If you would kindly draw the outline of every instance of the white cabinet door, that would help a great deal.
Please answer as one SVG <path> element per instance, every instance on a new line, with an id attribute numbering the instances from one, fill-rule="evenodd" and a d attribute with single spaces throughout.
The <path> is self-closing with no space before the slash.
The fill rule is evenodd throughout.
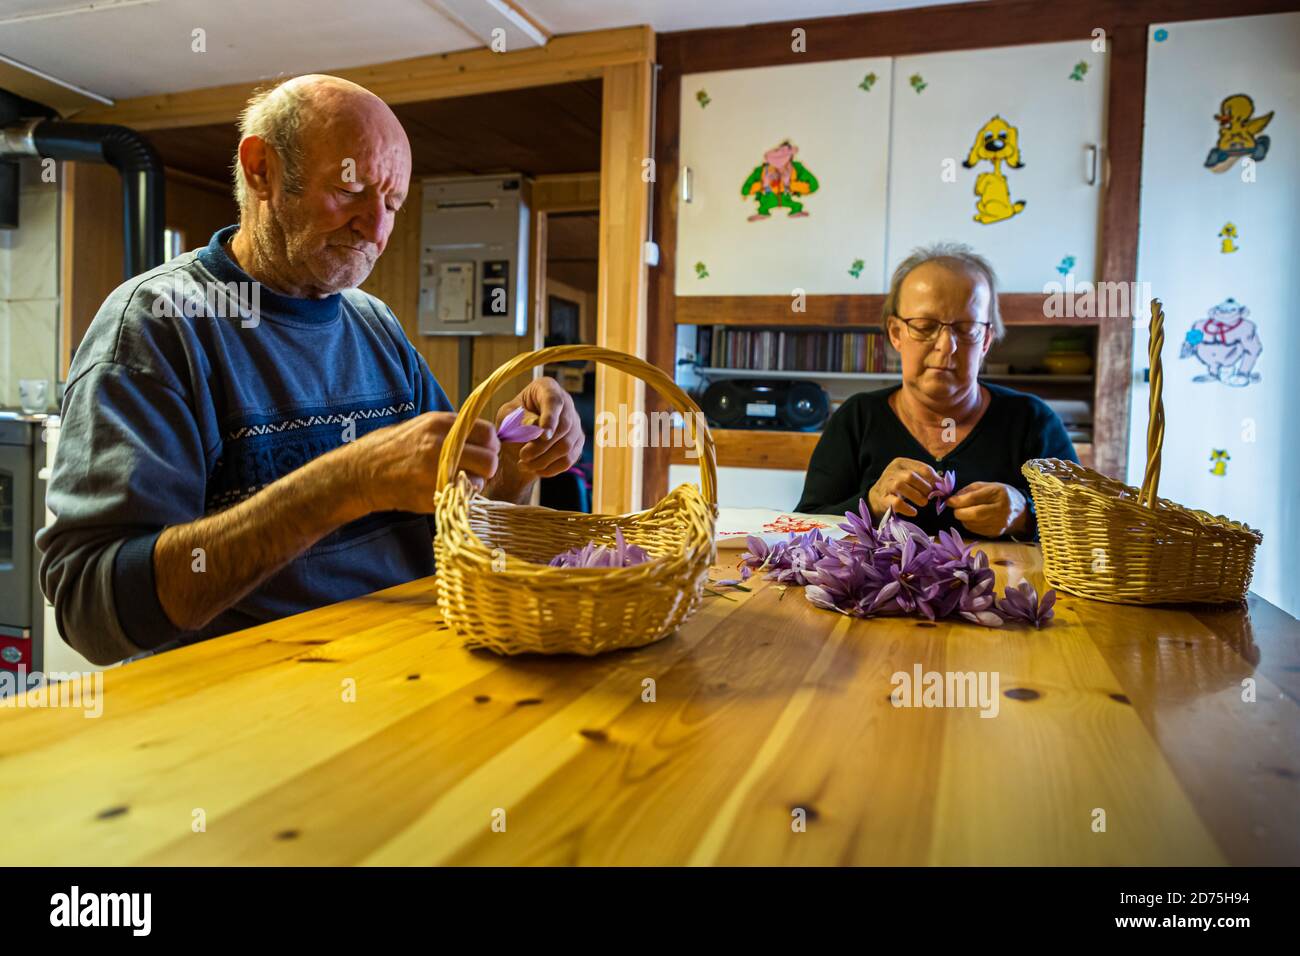
<path id="1" fill-rule="evenodd" d="M 915 247 L 941 240 L 965 242 L 992 262 L 1005 292 L 1042 292 L 1048 282 L 1096 281 L 1108 55 L 1093 52 L 1091 40 L 1067 42 L 899 57 L 894 62 L 889 196 L 888 269 L 892 268 Z"/>
<path id="2" fill-rule="evenodd" d="M 886 189 L 890 104 L 890 61 L 884 57 L 686 75 L 682 77 L 676 281 L 677 295 L 790 295 L 798 288 L 809 294 L 878 293 L 883 290 Z"/>

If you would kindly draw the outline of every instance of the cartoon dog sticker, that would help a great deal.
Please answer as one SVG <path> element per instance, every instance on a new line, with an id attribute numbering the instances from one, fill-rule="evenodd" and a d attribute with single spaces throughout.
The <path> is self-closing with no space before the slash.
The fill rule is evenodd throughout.
<path id="1" fill-rule="evenodd" d="M 1233 223 L 1227 222 L 1217 236 L 1221 239 L 1221 253 L 1225 254 L 1234 253 L 1241 248 L 1234 243 L 1238 236 L 1237 228 Z"/>
<path id="2" fill-rule="evenodd" d="M 1210 459 L 1212 466 L 1209 473 L 1216 476 L 1226 476 L 1227 462 L 1230 461 L 1230 456 L 1226 449 L 1212 449 Z"/>
<path id="3" fill-rule="evenodd" d="M 820 188 L 817 179 L 804 165 L 794 159 L 799 148 L 787 140 L 764 153 L 764 162 L 754 169 L 742 186 L 742 198 L 757 197 L 758 211 L 748 217 L 750 222 L 768 219 L 774 207 L 783 206 L 789 209 L 788 218 L 808 217 L 808 213 L 795 197 L 808 195 Z"/>
<path id="4" fill-rule="evenodd" d="M 1205 373 L 1194 377 L 1193 381 L 1202 382 L 1218 381 L 1228 385 L 1240 387 L 1259 380 L 1260 376 L 1253 369 L 1262 351 L 1262 346 L 1255 323 L 1247 318 L 1250 313 L 1249 309 L 1231 297 L 1208 310 L 1206 317 L 1196 322 L 1186 334 L 1180 353 L 1180 360 L 1194 355 L 1206 368 Z"/>
<path id="5" fill-rule="evenodd" d="M 1253 98 L 1245 94 L 1236 94 L 1227 97 L 1222 101 L 1219 112 L 1213 117 L 1218 121 L 1220 129 L 1217 142 L 1210 150 L 1204 165 L 1216 173 L 1227 172 L 1241 157 L 1248 156 L 1257 163 L 1266 157 L 1271 138 L 1260 134 L 1268 125 L 1274 115 L 1273 111 L 1255 118 Z"/>
<path id="6" fill-rule="evenodd" d="M 962 164 L 967 168 L 972 168 L 982 161 L 989 161 L 993 168 L 992 172 L 983 172 L 977 176 L 973 193 L 978 197 L 974 221 L 984 224 L 991 224 L 1009 219 L 1022 211 L 1026 204 L 1023 200 L 1011 201 L 1008 181 L 1001 168 L 1004 161 L 1009 168 L 1023 168 L 1018 141 L 1018 129 L 995 115 L 978 132 L 968 157 Z"/>

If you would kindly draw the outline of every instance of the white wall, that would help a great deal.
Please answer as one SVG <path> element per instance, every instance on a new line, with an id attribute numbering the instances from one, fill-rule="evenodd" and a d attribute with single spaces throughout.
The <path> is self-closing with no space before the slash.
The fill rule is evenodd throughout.
<path id="1" fill-rule="evenodd" d="M 40 182 L 40 165 L 32 161 L 22 163 L 19 215 L 20 229 L 0 231 L 0 407 L 17 407 L 19 403 L 19 379 L 47 379 L 50 408 L 57 403 L 56 389 L 58 346 L 58 189 L 56 184 Z"/>
<path id="2" fill-rule="evenodd" d="M 1300 320 L 1296 313 L 1296 284 L 1300 263 L 1300 13 L 1154 25 L 1149 39 L 1138 273 L 1164 305 L 1166 342 L 1162 353 L 1166 426 L 1160 495 L 1185 505 L 1242 521 L 1263 532 L 1252 590 L 1294 615 L 1300 614 L 1300 493 L 1300 443 L 1293 424 L 1300 404 Z M 1230 297 L 1248 307 L 1263 349 L 1255 370 L 1259 380 L 1242 385 L 1192 380 L 1207 369 L 1195 356 L 1179 359 L 1186 334 L 1210 308 Z M 1254 166 L 1252 183 L 1240 163 L 1219 174 L 1204 167 L 1207 155 L 1219 136 L 1216 115 L 1224 98 L 1242 92 L 1254 98 L 1256 116 L 1275 112 L 1263 134 L 1271 139 L 1268 155 Z M 1139 379 L 1147 364 L 1147 330 L 1136 330 L 1129 483 L 1139 484 L 1145 466 L 1148 389 Z M 1228 221 L 1237 225 L 1239 251 L 1223 254 L 1218 233 Z M 1223 449 L 1231 456 L 1224 475 L 1211 474 L 1210 450 Z"/>
<path id="3" fill-rule="evenodd" d="M 719 466 L 717 470 L 718 484 L 718 503 L 720 507 L 747 508 L 761 507 L 784 511 L 792 511 L 798 503 L 804 484 L 805 472 L 780 469 Z M 692 465 L 670 465 L 668 484 L 670 490 L 684 483 L 699 485 L 700 480 L 699 467 Z"/>

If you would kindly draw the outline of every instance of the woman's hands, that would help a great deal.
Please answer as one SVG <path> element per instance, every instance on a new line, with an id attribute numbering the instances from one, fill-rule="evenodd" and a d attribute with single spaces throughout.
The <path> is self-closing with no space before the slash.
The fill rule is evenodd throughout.
<path id="1" fill-rule="evenodd" d="M 1024 494 L 1014 487 L 999 482 L 973 482 L 947 498 L 947 505 L 964 527 L 974 534 L 989 538 L 997 538 L 1009 533 L 1016 533 L 1024 530 L 1028 522 L 1028 505 Z"/>
<path id="2" fill-rule="evenodd" d="M 907 517 L 915 516 L 927 502 L 931 491 L 940 476 L 933 468 L 923 462 L 900 457 L 892 461 L 868 493 L 868 505 L 873 515 L 882 516 L 887 508 L 892 508 L 896 514 Z"/>
<path id="3" fill-rule="evenodd" d="M 988 538 L 996 538 L 1024 531 L 1028 524 L 1028 503 L 1023 493 L 1013 486 L 996 482 L 973 482 L 947 498 L 946 506 L 970 533 Z M 889 508 L 902 517 L 912 517 L 929 502 L 931 492 L 940 475 L 924 462 L 900 457 L 892 460 L 868 494 L 868 505 L 873 515 L 879 517 Z"/>

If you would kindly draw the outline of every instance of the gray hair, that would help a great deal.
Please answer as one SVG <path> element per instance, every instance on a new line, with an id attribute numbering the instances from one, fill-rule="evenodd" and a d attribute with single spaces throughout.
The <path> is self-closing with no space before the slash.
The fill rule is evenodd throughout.
<path id="1" fill-rule="evenodd" d="M 962 243 L 944 241 L 916 248 L 894 270 L 882 310 L 882 324 L 887 325 L 891 316 L 896 315 L 901 286 L 905 279 L 914 269 L 928 262 L 938 262 L 964 270 L 983 279 L 989 291 L 989 318 L 992 324 L 993 340 L 998 341 L 1004 336 L 1005 330 L 998 304 L 998 291 L 996 275 L 990 263 L 972 250 L 970 246 Z"/>
<path id="2" fill-rule="evenodd" d="M 302 169 L 303 152 L 299 137 L 309 105 L 308 96 L 299 84 L 282 83 L 258 91 L 250 98 L 239 116 L 238 127 L 240 141 L 249 136 L 259 136 L 276 154 L 282 164 L 285 190 L 291 193 L 300 193 L 304 187 Z M 248 188 L 237 149 L 232 170 L 236 199 L 242 217 L 248 200 Z"/>

